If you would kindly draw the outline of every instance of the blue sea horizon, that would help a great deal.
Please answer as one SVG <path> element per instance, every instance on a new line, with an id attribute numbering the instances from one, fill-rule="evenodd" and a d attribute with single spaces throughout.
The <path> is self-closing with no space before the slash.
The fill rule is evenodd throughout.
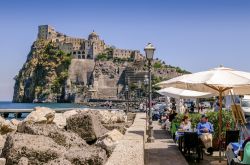
<path id="1" fill-rule="evenodd" d="M 43 107 L 47 107 L 55 110 L 59 109 L 63 109 L 67 110 L 79 108 L 87 108 L 87 106 L 81 104 L 71 103 L 14 103 L 10 101 L 0 101 L 0 113 L 6 112 L 8 110 L 14 110 L 18 111 L 20 108 L 20 113 L 22 109 L 23 110 L 31 110 L 38 106 Z M 9 113 L 9 117 L 6 119 L 10 119 L 15 118 L 15 117 L 14 113 Z M 25 118 L 29 113 L 22 113 L 22 114 L 21 118 Z"/>

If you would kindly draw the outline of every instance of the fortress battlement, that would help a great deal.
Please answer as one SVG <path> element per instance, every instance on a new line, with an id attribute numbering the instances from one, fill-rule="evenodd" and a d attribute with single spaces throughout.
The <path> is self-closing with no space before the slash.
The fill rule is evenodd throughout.
<path id="1" fill-rule="evenodd" d="M 71 37 L 64 34 L 56 31 L 55 28 L 49 25 L 40 25 L 38 28 L 38 34 L 37 39 L 40 40 L 45 40 L 50 41 L 56 43 L 59 48 L 67 53 L 68 53 L 72 54 L 73 58 L 82 59 L 96 59 L 96 58 L 99 54 L 106 53 L 108 49 L 113 51 L 108 51 L 109 55 L 113 58 L 132 58 L 135 60 L 140 60 L 144 58 L 140 53 L 140 51 L 138 50 L 121 49 L 117 48 L 110 47 L 109 45 L 105 44 L 104 40 L 101 40 L 99 36 L 96 32 L 93 31 L 93 32 L 89 34 L 88 39 Z"/>

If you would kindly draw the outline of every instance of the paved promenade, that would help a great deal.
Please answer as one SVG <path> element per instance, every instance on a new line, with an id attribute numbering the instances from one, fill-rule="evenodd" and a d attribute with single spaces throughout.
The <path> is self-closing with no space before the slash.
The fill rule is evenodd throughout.
<path id="1" fill-rule="evenodd" d="M 188 164 L 184 157 L 178 149 L 178 146 L 175 144 L 170 135 L 167 135 L 166 131 L 161 129 L 157 122 L 153 122 L 154 130 L 153 128 L 154 132 L 155 142 L 153 143 L 145 143 L 145 164 L 148 165 L 188 165 Z"/>

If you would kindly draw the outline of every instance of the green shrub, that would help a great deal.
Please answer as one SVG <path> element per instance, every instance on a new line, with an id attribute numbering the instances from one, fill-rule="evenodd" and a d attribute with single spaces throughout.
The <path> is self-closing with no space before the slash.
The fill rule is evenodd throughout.
<path id="1" fill-rule="evenodd" d="M 162 63 L 158 61 L 159 62 L 155 62 L 153 65 L 153 68 L 158 69 L 162 68 Z"/>
<path id="2" fill-rule="evenodd" d="M 108 55 L 103 53 L 99 54 L 98 54 L 96 58 L 97 60 L 104 61 L 108 59 Z"/>

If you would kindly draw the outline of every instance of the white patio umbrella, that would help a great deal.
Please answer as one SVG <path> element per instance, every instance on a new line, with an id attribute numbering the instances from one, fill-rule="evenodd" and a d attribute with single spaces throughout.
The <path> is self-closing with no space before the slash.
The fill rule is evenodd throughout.
<path id="1" fill-rule="evenodd" d="M 238 71 L 228 68 L 222 67 L 218 67 L 220 68 L 215 68 L 207 71 L 199 72 L 191 74 L 181 76 L 156 84 L 162 87 L 176 87 L 186 89 L 199 91 L 206 92 L 210 92 L 219 95 L 220 108 L 219 115 L 219 140 L 221 143 L 221 138 L 222 116 L 222 98 L 223 94 L 226 95 L 229 93 L 230 89 L 233 89 L 234 93 L 240 95 L 246 94 L 250 94 L 250 73 L 248 72 Z M 220 151 L 220 155 L 221 157 L 221 153 Z M 220 147 L 221 149 L 221 144 Z"/>
<path id="2" fill-rule="evenodd" d="M 201 98 L 208 98 L 213 96 L 213 94 L 205 92 L 194 91 L 190 90 L 181 89 L 172 87 L 168 87 L 157 91 L 156 92 L 162 95 L 170 97 L 177 99 L 177 103 L 178 103 L 177 109 L 178 113 L 184 113 L 185 109 L 183 103 L 183 99 Z"/>
<path id="3" fill-rule="evenodd" d="M 172 87 L 167 87 L 169 88 L 165 88 L 157 91 L 157 93 L 161 94 L 162 95 L 171 97 L 179 99 L 183 99 L 196 98 L 208 98 L 213 96 L 215 95 L 207 92 L 202 92 L 190 90 L 183 89 Z"/>

